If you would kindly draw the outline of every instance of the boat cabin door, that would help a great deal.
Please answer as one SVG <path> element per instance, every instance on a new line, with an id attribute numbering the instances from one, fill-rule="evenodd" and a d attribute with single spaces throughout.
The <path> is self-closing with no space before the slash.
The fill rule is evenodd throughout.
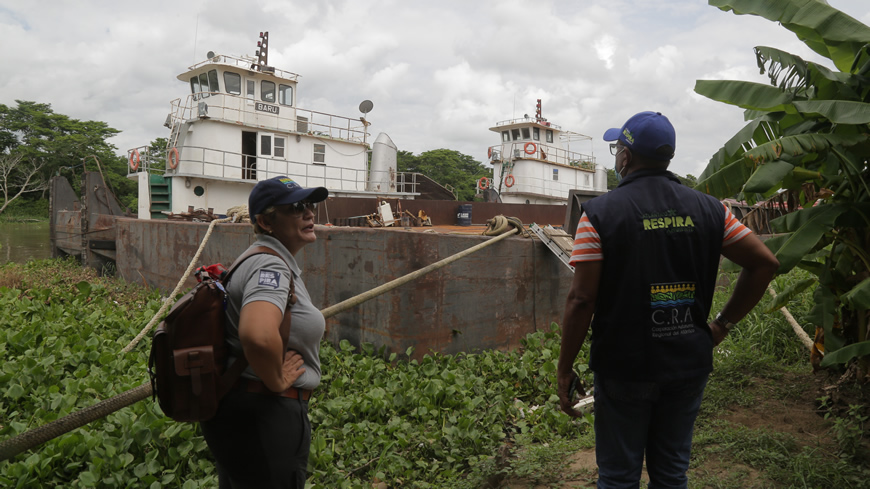
<path id="1" fill-rule="evenodd" d="M 256 165 L 257 143 L 257 132 L 242 131 L 242 146 L 241 150 L 242 158 L 242 179 L 256 180 Z"/>

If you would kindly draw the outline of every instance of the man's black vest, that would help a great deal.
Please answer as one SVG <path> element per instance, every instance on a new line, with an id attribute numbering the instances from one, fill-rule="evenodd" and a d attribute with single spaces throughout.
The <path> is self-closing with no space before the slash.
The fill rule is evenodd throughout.
<path id="1" fill-rule="evenodd" d="M 664 381 L 699 376 L 712 371 L 712 336 L 707 321 L 711 306 L 724 234 L 725 208 L 715 198 L 684 186 L 671 172 L 640 169 L 630 174 L 613 191 L 584 203 L 581 207 L 600 236 L 604 260 L 592 328 L 591 369 L 603 377 L 629 380 Z"/>

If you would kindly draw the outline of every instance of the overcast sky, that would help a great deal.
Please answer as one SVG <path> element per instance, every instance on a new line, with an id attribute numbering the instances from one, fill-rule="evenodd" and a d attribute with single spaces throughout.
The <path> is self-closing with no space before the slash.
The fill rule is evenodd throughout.
<path id="1" fill-rule="evenodd" d="M 254 55 L 259 31 L 270 31 L 269 65 L 300 74 L 297 104 L 300 108 L 357 118 L 359 102 L 369 98 L 375 105 L 369 116 L 371 135 L 386 132 L 400 149 L 416 153 L 439 148 L 455 149 L 485 163 L 487 147 L 499 143 L 499 135 L 488 130 L 499 121 L 534 113 L 536 99 L 543 99 L 543 117 L 565 129 L 594 137 L 592 142 L 571 150 L 593 151 L 600 164 L 610 167 L 613 161 L 601 137 L 607 128 L 620 126 L 628 117 L 642 110 L 662 111 L 678 130 L 673 172 L 699 175 L 712 155 L 743 125 L 742 110 L 702 98 L 692 92 L 696 79 L 733 79 L 768 82 L 758 71 L 752 49 L 756 45 L 773 46 L 815 61 L 822 61 L 787 30 L 762 18 L 735 15 L 707 5 L 706 0 L 611 0 L 603 3 L 580 0 L 419 1 L 415 0 L 212 0 L 127 2 L 87 0 L 0 0 L 0 103 L 13 106 L 18 99 L 51 104 L 55 111 L 77 119 L 104 121 L 122 133 L 111 140 L 120 154 L 169 133 L 163 126 L 171 100 L 189 94 L 189 86 L 175 78 L 189 66 L 205 59 L 208 51 L 230 55 Z M 829 0 L 829 4 L 870 25 L 869 0 Z"/>

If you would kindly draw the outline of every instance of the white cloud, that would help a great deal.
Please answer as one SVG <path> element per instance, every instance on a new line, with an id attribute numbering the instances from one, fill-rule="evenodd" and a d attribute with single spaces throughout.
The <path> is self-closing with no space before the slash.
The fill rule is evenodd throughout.
<path id="1" fill-rule="evenodd" d="M 453 148 L 485 162 L 486 148 L 498 142 L 498 135 L 487 129 L 499 121 L 534 112 L 535 99 L 542 98 L 544 116 L 565 129 L 594 136 L 590 148 L 606 167 L 612 163 L 601 134 L 640 110 L 660 110 L 671 118 L 679 132 L 675 172 L 699 175 L 709 157 L 744 124 L 740 109 L 713 102 L 692 92 L 697 79 L 735 79 L 768 82 L 755 66 L 754 45 L 770 45 L 815 60 L 819 60 L 792 32 L 764 19 L 723 12 L 699 0 L 613 0 L 605 5 L 587 2 L 506 0 L 467 1 L 375 0 L 360 2 L 345 0 L 255 0 L 241 5 L 233 0 L 118 2 L 110 5 L 96 0 L 31 2 L 0 0 L 0 103 L 11 105 L 16 99 L 50 103 L 55 111 L 78 119 L 103 121 L 122 132 L 114 141 L 121 152 L 167 134 L 162 124 L 172 99 L 187 95 L 188 87 L 175 77 L 211 50 L 221 54 L 254 55 L 258 32 L 270 32 L 270 65 L 301 74 L 298 101 L 302 108 L 356 118 L 361 100 L 372 99 L 371 132 L 387 132 L 400 148 L 416 153 L 437 148 Z M 870 8 L 865 0 L 828 0 L 832 5 L 869 24 Z"/>

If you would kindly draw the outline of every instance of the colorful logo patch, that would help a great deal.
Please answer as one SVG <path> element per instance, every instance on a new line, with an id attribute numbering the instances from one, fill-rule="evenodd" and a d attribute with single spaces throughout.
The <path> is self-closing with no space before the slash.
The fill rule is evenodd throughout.
<path id="1" fill-rule="evenodd" d="M 623 131 L 623 136 L 624 134 L 626 141 L 631 145 L 635 144 L 634 143 L 634 138 L 630 131 L 626 128 Z"/>
<path id="2" fill-rule="evenodd" d="M 655 308 L 670 307 L 687 304 L 690 305 L 695 303 L 695 283 L 677 283 L 675 284 L 653 284 L 650 289 L 651 307 Z"/>
<path id="3" fill-rule="evenodd" d="M 268 270 L 263 269 L 259 271 L 259 275 L 258 284 L 260 285 L 272 287 L 277 289 L 279 285 L 280 278 L 281 276 L 279 272 Z"/>
<path id="4" fill-rule="evenodd" d="M 300 185 L 293 180 L 287 177 L 278 178 L 280 182 L 285 185 L 289 188 L 300 187 Z"/>

